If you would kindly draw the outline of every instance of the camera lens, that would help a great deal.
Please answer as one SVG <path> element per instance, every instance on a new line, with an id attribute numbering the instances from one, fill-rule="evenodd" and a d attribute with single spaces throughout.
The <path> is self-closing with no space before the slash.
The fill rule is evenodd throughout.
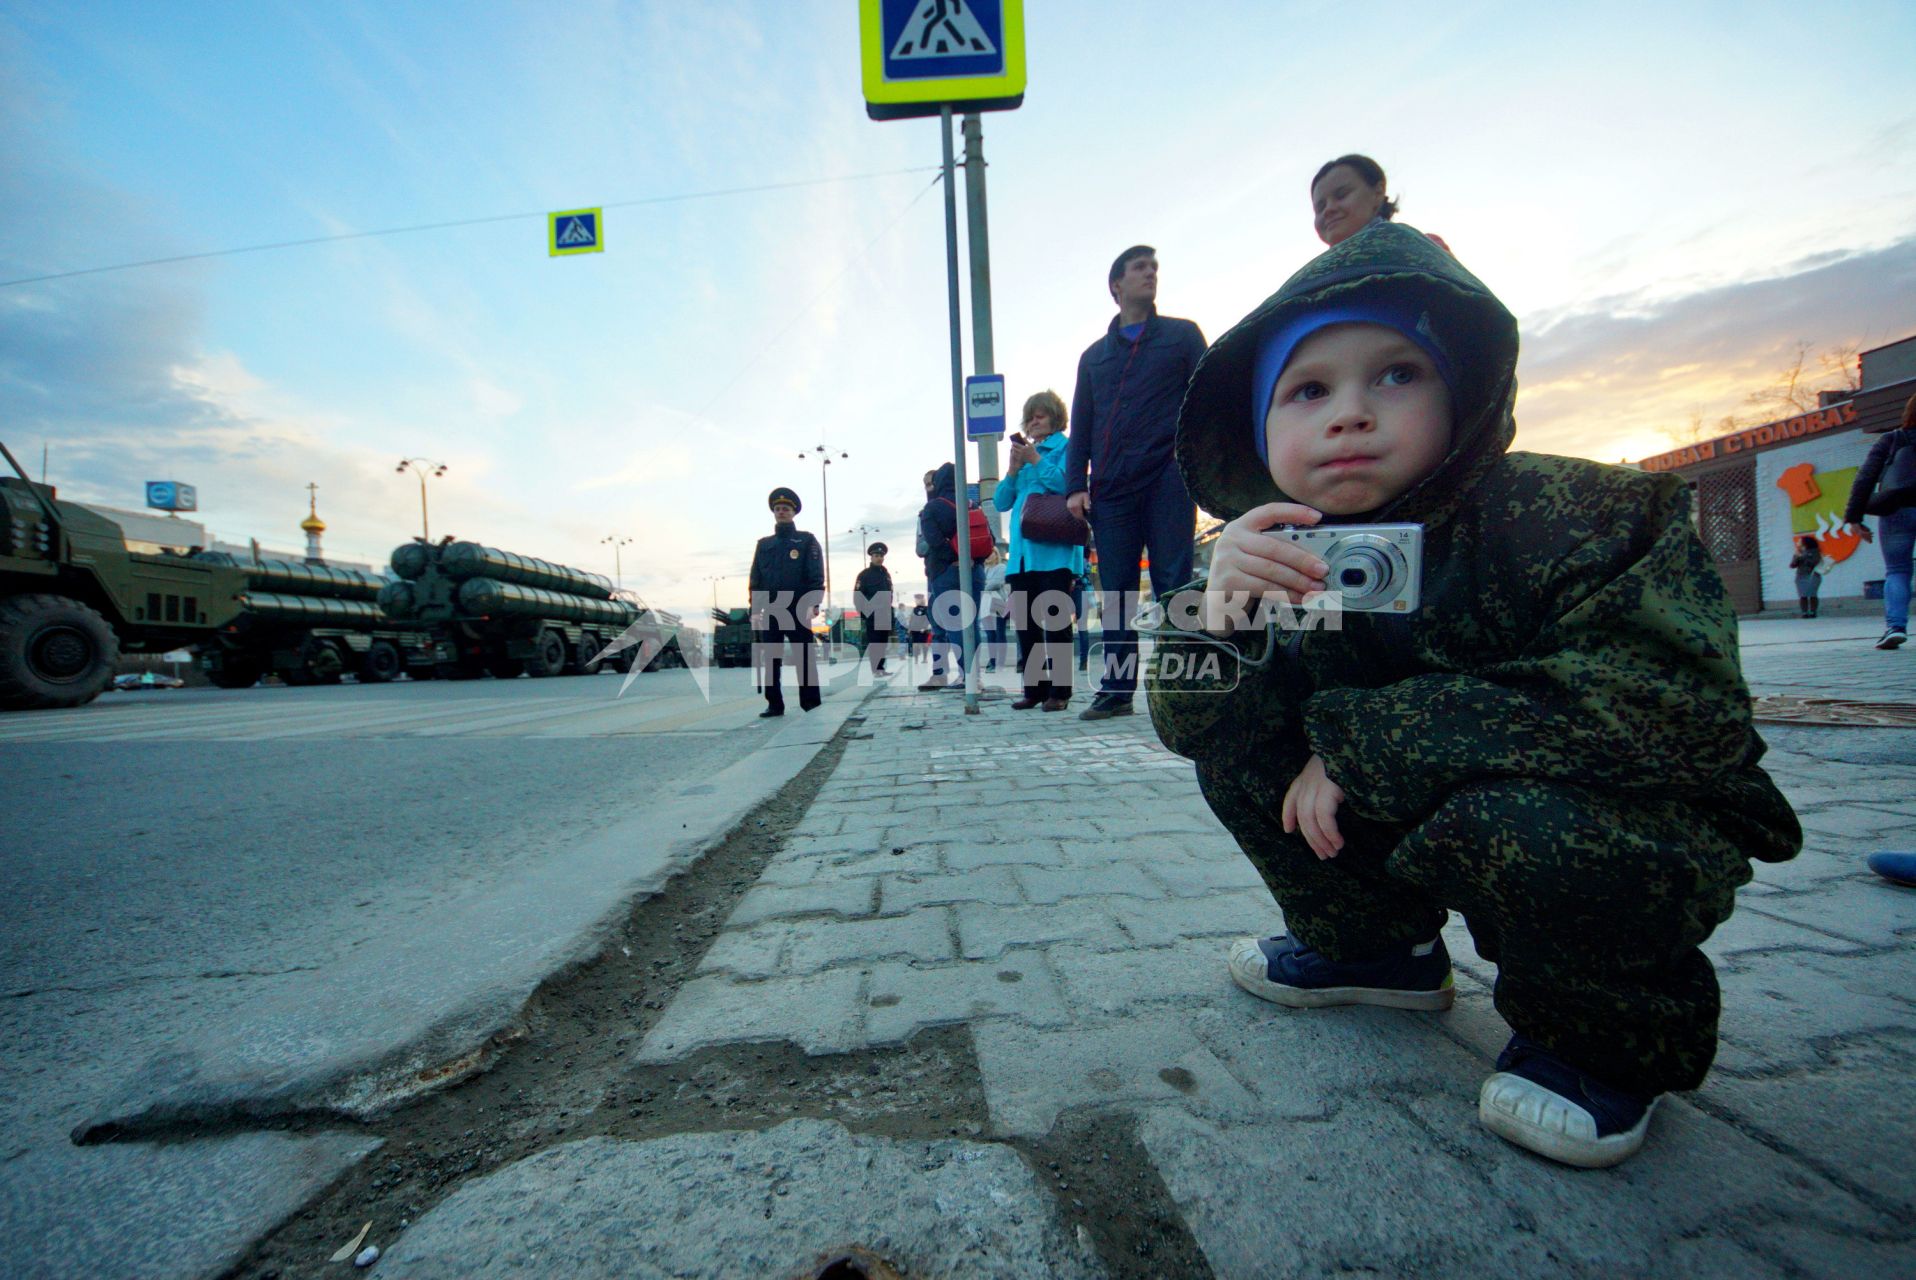
<path id="1" fill-rule="evenodd" d="M 1379 604 L 1398 589 L 1401 560 L 1390 546 L 1380 539 L 1367 535 L 1355 535 L 1342 540 L 1331 550 L 1328 580 L 1336 583 L 1341 593 L 1343 608 L 1364 609 Z"/>

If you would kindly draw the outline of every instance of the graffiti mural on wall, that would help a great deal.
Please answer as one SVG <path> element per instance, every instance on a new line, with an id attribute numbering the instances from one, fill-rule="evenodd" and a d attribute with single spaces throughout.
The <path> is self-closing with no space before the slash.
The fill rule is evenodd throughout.
<path id="1" fill-rule="evenodd" d="M 1843 513 L 1850 495 L 1857 467 L 1818 473 L 1812 463 L 1802 462 L 1785 469 L 1777 478 L 1776 485 L 1789 498 L 1792 536 L 1815 535 L 1822 553 L 1838 563 L 1848 560 L 1862 540 L 1858 530 L 1843 527 Z"/>

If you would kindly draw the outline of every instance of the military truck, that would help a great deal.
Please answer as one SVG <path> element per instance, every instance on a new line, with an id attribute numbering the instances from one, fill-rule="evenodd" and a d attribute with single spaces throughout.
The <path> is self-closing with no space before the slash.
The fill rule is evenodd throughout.
<path id="1" fill-rule="evenodd" d="M 582 570 L 465 541 L 416 539 L 395 549 L 390 563 L 396 579 L 381 589 L 377 602 L 389 621 L 425 624 L 451 652 L 439 672 L 449 678 L 548 676 L 596 672 L 603 652 L 636 626 L 638 644 L 619 646 L 602 664 L 624 673 L 643 651 L 649 668 L 684 663 L 678 647 L 678 618 L 615 595 L 611 580 Z"/>
<path id="2" fill-rule="evenodd" d="M 718 667 L 742 667 L 750 664 L 753 638 L 749 608 L 714 609 L 710 612 L 714 625 L 711 644 L 711 665 Z"/>
<path id="3" fill-rule="evenodd" d="M 386 683 L 407 672 L 420 679 L 432 678 L 451 656 L 424 623 L 389 621 L 376 602 L 386 580 L 357 570 L 274 558 L 238 559 L 223 552 L 200 552 L 196 560 L 233 566 L 247 575 L 241 615 L 199 648 L 199 664 L 213 682 L 223 688 L 249 688 L 265 674 L 276 674 L 288 685 L 336 684 L 348 673 L 363 683 Z"/>
<path id="4" fill-rule="evenodd" d="M 109 685 L 121 652 L 160 652 L 201 642 L 238 618 L 247 577 L 233 567 L 180 556 L 129 551 L 120 525 L 79 505 L 59 500 L 53 487 L 32 482 L 3 443 L 0 450 L 15 475 L 0 475 L 0 710 L 76 707 L 91 701 Z"/>

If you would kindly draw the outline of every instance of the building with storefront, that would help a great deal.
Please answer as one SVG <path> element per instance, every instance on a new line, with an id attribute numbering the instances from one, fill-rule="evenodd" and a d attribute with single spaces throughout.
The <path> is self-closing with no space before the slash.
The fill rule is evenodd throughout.
<path id="1" fill-rule="evenodd" d="M 1880 554 L 1854 529 L 1841 525 L 1855 476 L 1877 434 L 1898 426 L 1905 402 L 1916 392 L 1916 339 L 1916 335 L 1860 354 L 1860 389 L 1831 398 L 1815 410 L 1745 429 L 1641 460 L 1641 470 L 1679 474 L 1691 485 L 1698 532 L 1715 559 L 1738 614 L 1797 607 L 1790 561 L 1796 539 L 1811 534 L 1834 564 L 1820 588 L 1824 604 L 1879 596 L 1883 574 Z"/>

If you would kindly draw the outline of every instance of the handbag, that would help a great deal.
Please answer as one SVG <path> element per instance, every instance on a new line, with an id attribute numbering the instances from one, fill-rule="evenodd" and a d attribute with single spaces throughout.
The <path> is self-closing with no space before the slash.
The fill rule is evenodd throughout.
<path id="1" fill-rule="evenodd" d="M 1908 432 L 1899 430 L 1897 444 L 1879 476 L 1872 492 L 1864 507 L 1866 514 L 1882 516 L 1916 505 L 1916 441 L 1911 440 Z"/>
<path id="2" fill-rule="evenodd" d="M 1019 527 L 1022 538 L 1029 541 L 1069 546 L 1088 546 L 1090 539 L 1090 528 L 1084 520 L 1071 512 L 1065 494 L 1035 493 L 1025 496 Z"/>

